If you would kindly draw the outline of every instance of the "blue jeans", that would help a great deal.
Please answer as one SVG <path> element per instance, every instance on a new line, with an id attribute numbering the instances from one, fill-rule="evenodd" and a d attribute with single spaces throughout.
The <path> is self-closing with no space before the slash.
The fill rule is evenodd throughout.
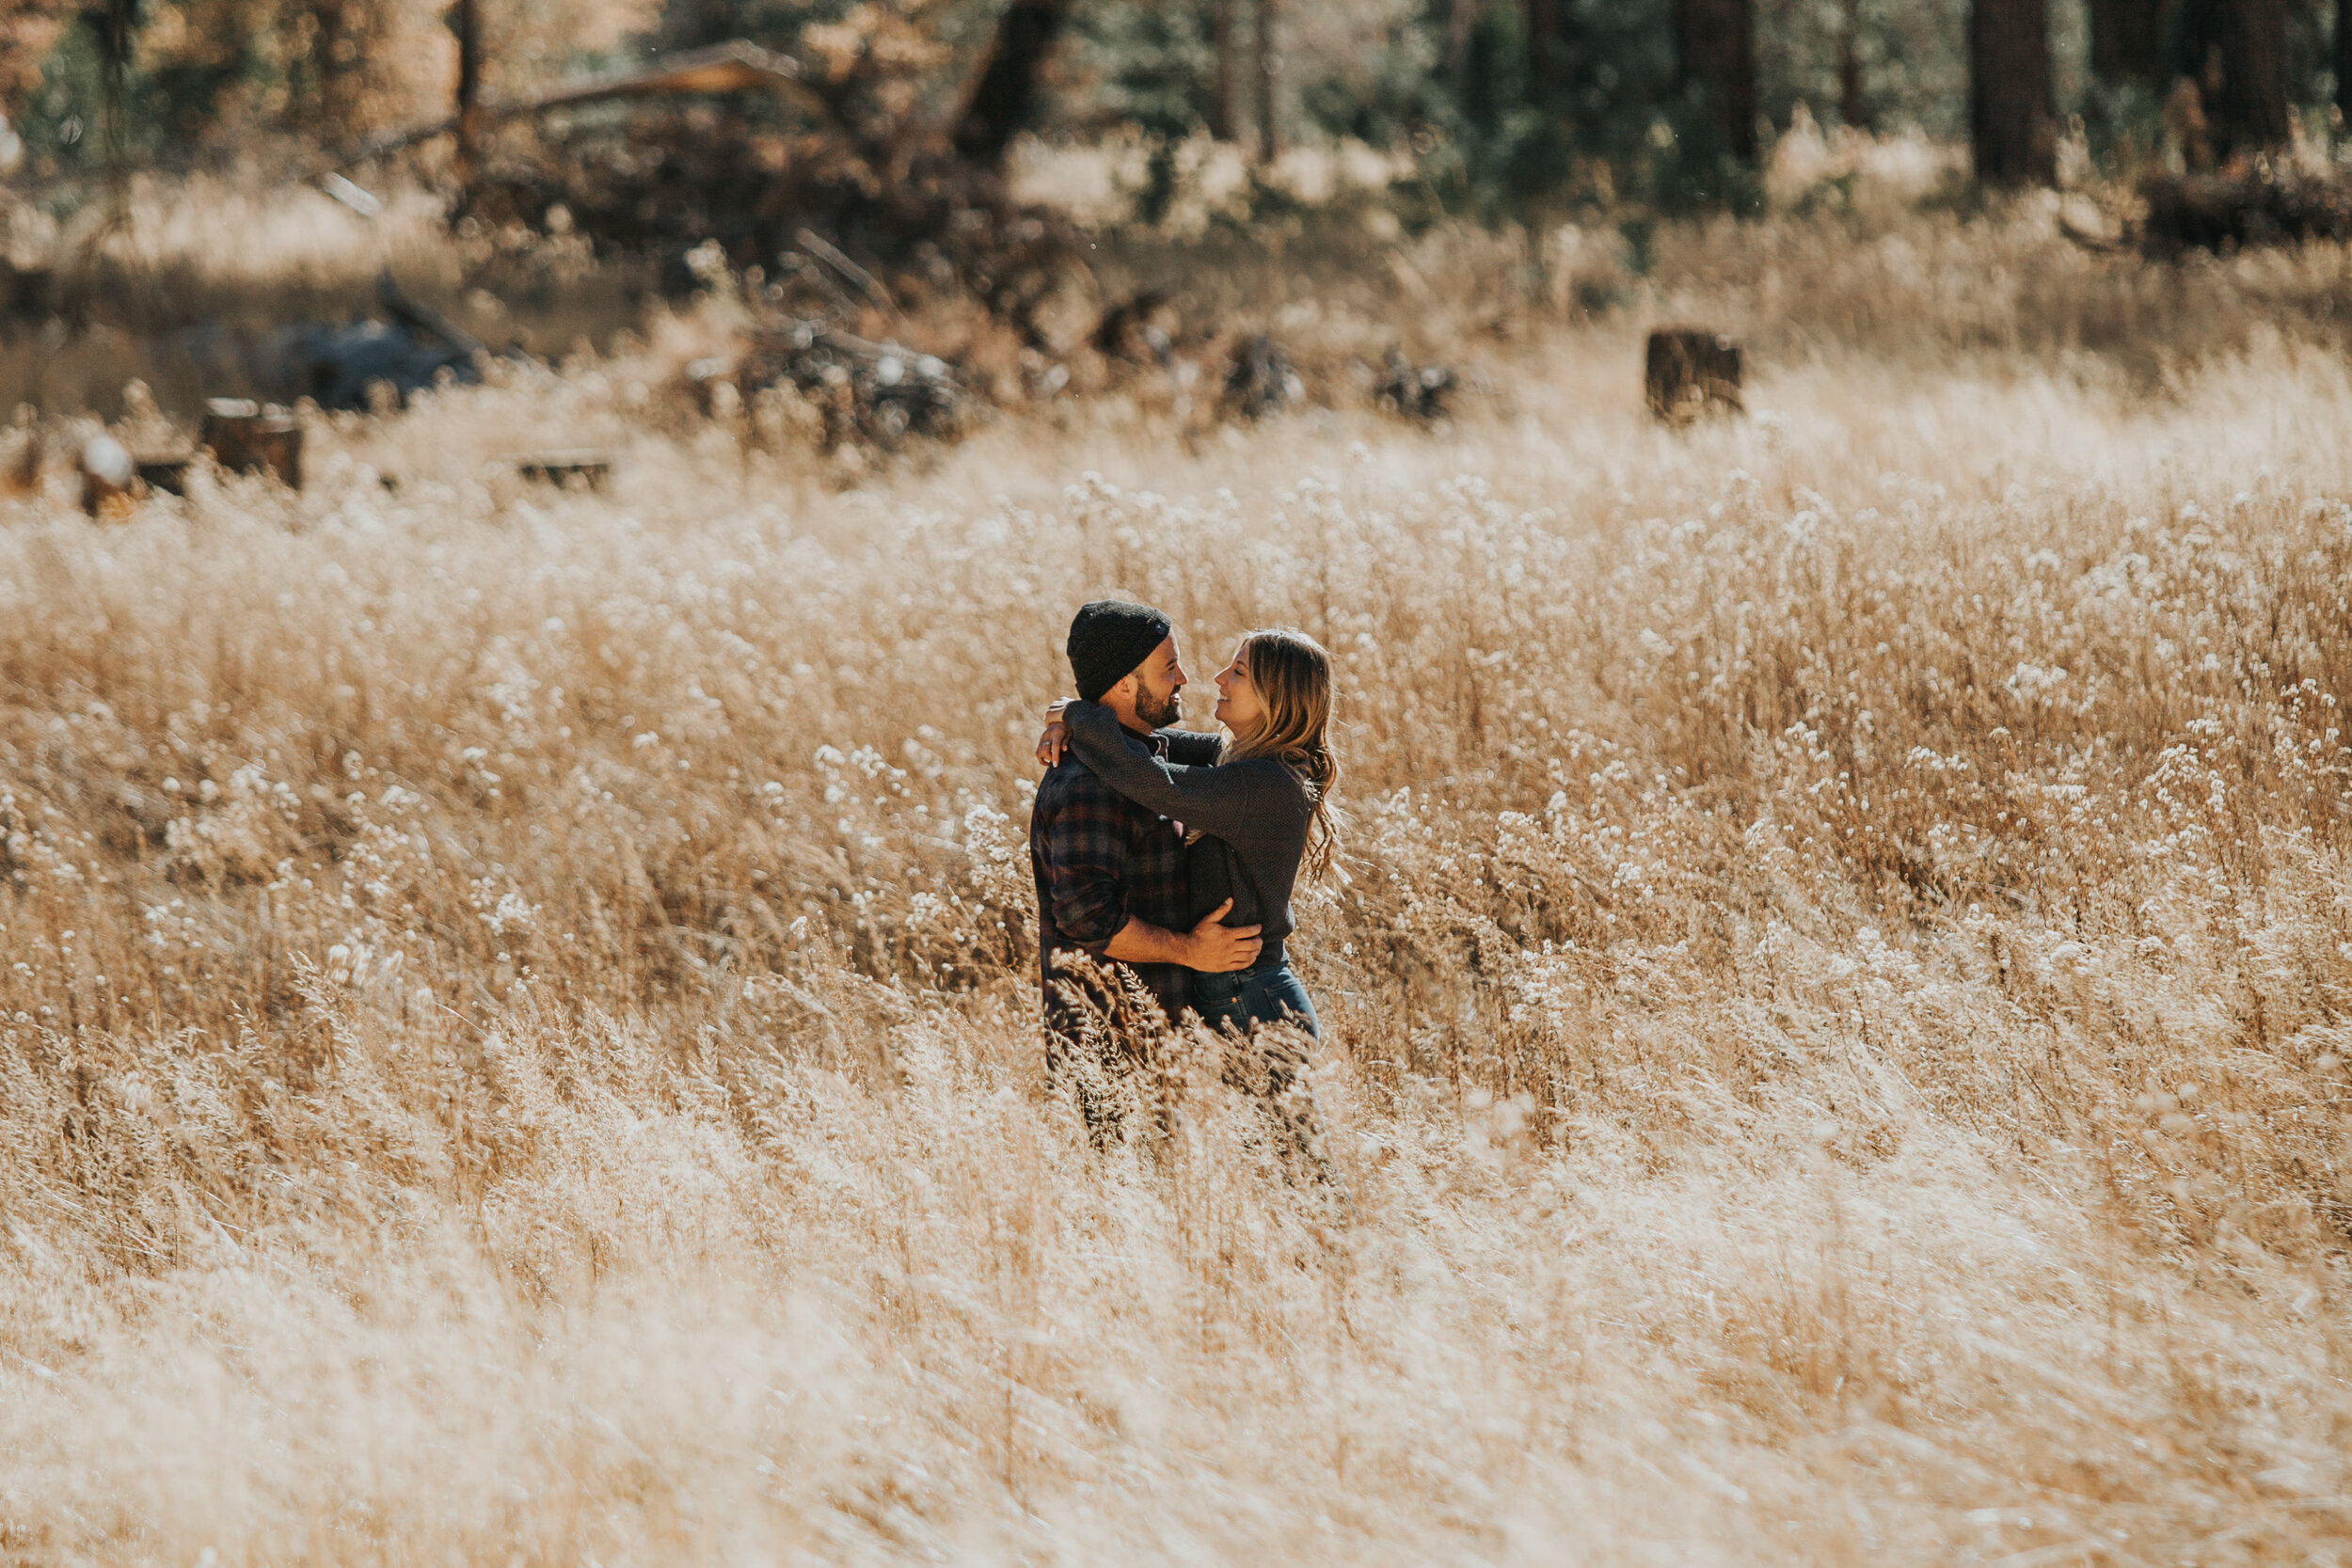
<path id="1" fill-rule="evenodd" d="M 1230 1028 L 1245 1037 L 1255 1023 L 1291 1022 L 1319 1039 L 1320 1026 L 1311 999 L 1283 958 L 1233 973 L 1194 974 L 1192 984 L 1193 1001 L 1203 1021 L 1214 1029 Z"/>

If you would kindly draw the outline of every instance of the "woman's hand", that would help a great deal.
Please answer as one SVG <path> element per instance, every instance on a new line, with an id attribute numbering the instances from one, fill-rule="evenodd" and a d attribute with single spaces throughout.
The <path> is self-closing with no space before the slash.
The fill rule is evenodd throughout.
<path id="1" fill-rule="evenodd" d="M 1046 722 L 1037 743 L 1035 754 L 1041 766 L 1049 769 L 1058 765 L 1066 752 L 1069 733 L 1060 717 L 1062 709 L 1068 705 L 1070 699 L 1058 699 L 1048 705 L 1045 710 Z"/>

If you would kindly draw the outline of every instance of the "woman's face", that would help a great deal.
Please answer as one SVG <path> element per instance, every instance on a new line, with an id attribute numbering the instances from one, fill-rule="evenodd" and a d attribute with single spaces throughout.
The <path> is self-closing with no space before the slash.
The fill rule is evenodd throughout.
<path id="1" fill-rule="evenodd" d="M 1250 675 L 1248 664 L 1248 649 L 1246 641 L 1237 646 L 1228 665 L 1214 676 L 1219 694 L 1214 716 L 1237 736 L 1250 734 L 1263 723 L 1266 711 L 1262 697 Z"/>

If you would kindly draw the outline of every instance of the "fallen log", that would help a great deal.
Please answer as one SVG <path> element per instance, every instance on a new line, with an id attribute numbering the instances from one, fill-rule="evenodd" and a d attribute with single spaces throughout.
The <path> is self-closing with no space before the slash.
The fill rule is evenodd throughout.
<path id="1" fill-rule="evenodd" d="M 2236 174 L 2155 175 L 2142 182 L 2140 192 L 2147 213 L 2142 224 L 2142 248 L 2150 256 L 2164 258 L 2195 248 L 2217 253 L 2229 248 L 2352 238 L 2352 180 L 2334 174 L 2311 174 L 2259 166 Z"/>
<path id="2" fill-rule="evenodd" d="M 515 472 L 523 480 L 568 488 L 575 481 L 592 489 L 603 489 L 609 483 L 612 467 L 610 458 L 598 451 L 568 451 L 538 453 L 511 459 Z"/>
<path id="3" fill-rule="evenodd" d="M 478 126 L 533 117 L 560 109 L 618 99 L 668 97 L 762 90 L 803 96 L 813 107 L 829 112 L 829 106 L 803 82 L 798 61 L 740 39 L 702 49 L 681 53 L 654 66 L 565 86 L 528 99 L 478 104 L 471 112 Z M 360 145 L 320 172 L 321 178 L 460 131 L 466 120 L 460 116 L 428 121 Z"/>

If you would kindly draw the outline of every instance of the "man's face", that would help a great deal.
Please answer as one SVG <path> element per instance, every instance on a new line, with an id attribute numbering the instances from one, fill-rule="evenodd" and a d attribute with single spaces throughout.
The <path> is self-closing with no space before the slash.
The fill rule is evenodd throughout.
<path id="1" fill-rule="evenodd" d="M 1134 707 L 1136 721 L 1148 727 L 1156 729 L 1176 723 L 1181 717 L 1180 693 L 1186 681 L 1175 638 L 1171 633 L 1135 672 L 1136 692 Z"/>

